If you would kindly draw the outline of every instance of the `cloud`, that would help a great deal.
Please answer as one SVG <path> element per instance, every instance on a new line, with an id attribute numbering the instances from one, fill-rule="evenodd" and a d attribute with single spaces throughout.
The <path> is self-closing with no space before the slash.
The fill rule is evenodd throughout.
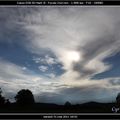
<path id="1" fill-rule="evenodd" d="M 55 58 L 48 55 L 45 55 L 41 57 L 33 57 L 33 61 L 35 61 L 35 63 L 39 63 L 43 64 L 52 65 L 59 63 L 59 61 Z"/>
<path id="2" fill-rule="evenodd" d="M 118 77 L 114 78 L 109 78 L 109 85 L 115 86 L 119 86 L 120 84 L 120 78 Z"/>
<path id="3" fill-rule="evenodd" d="M 105 7 L 99 8 L 93 7 L 79 7 L 75 8 L 71 7 L 45 7 L 35 8 L 31 7 L 22 9 L 18 7 L 16 12 L 13 8 L 1 9 L 0 15 L 2 20 L 1 24 L 5 25 L 4 26 L 4 30 L 0 30 L 2 34 L 1 38 L 4 36 L 6 36 L 14 43 L 13 37 L 9 36 L 13 33 L 9 32 L 12 28 L 14 34 L 17 28 L 20 28 L 16 36 L 24 36 L 22 44 L 28 51 L 36 53 L 38 56 L 42 53 L 40 52 L 45 50 L 52 51 L 56 58 L 47 55 L 43 58 L 39 57 L 32 58 L 38 64 L 43 62 L 49 65 L 57 64 L 59 62 L 63 65 L 63 69 L 66 71 L 60 76 L 54 76 L 54 74 L 49 75 L 53 79 L 47 79 L 43 77 L 35 75 L 36 76 L 26 74 L 20 67 L 10 63 L 0 63 L 1 68 L 0 70 L 1 72 L 2 82 L 8 82 L 8 79 L 13 80 L 15 84 L 15 79 L 19 79 L 15 86 L 17 90 L 17 88 L 19 80 L 24 83 L 26 87 L 32 88 L 33 91 L 41 96 L 40 99 L 44 99 L 54 101 L 65 101 L 69 99 L 72 102 L 87 101 L 94 100 L 98 101 L 102 101 L 112 100 L 115 95 L 119 90 L 119 87 L 117 78 L 112 78 L 97 80 L 98 79 L 92 80 L 91 78 L 95 75 L 106 71 L 113 67 L 111 64 L 104 62 L 104 59 L 113 55 L 120 51 L 120 27 L 120 8 L 112 7 L 111 8 Z M 40 70 L 45 71 L 48 69 L 44 66 L 39 66 Z M 9 10 L 9 20 L 5 19 L 7 16 Z M 58 87 L 52 83 L 57 82 Z M 25 82 L 27 82 L 31 85 L 26 85 Z M 37 84 L 39 80 L 41 83 Z M 9 25 L 13 25 L 13 28 Z M 8 68 L 12 70 L 10 72 Z M 50 92 L 52 94 L 46 94 Z M 6 33 L 2 31 L 7 31 Z M 40 90 L 38 94 L 38 89 Z M 6 21 L 3 21 L 4 18 Z M 64 84 L 65 88 L 63 89 Z"/>
<path id="4" fill-rule="evenodd" d="M 53 73 L 49 73 L 51 74 L 47 74 L 47 76 L 53 79 L 57 76 Z"/>
<path id="5" fill-rule="evenodd" d="M 37 67 L 41 70 L 40 71 L 44 72 L 48 70 L 48 67 L 46 66 L 42 66 L 44 65 Z"/>
<path id="6" fill-rule="evenodd" d="M 103 72 L 111 68 L 111 65 L 105 63 L 102 61 L 110 55 L 115 53 L 117 49 L 118 50 L 119 50 L 120 42 L 119 44 L 119 39 L 117 39 L 115 38 L 116 34 L 114 34 L 114 37 L 110 36 L 102 36 L 102 38 L 96 39 L 93 41 L 89 43 L 87 43 L 83 49 L 83 55 L 84 53 L 83 58 L 84 58 L 83 61 L 74 63 L 74 67 L 73 68 L 74 70 L 79 72 L 82 73 L 82 78 L 85 75 L 94 75 L 98 73 Z M 93 66 L 95 67 L 92 67 Z"/>
<path id="7" fill-rule="evenodd" d="M 64 86 L 57 87 L 56 91 L 51 92 L 47 91 L 49 92 L 44 92 L 38 95 L 39 97 L 36 99 L 39 101 L 49 102 L 53 103 L 55 102 L 59 104 L 63 104 L 67 101 L 71 102 L 73 104 L 79 103 L 83 103 L 91 101 L 102 102 L 115 102 L 117 95 L 119 92 L 120 87 L 117 83 L 113 85 L 110 84 L 110 81 L 114 81 L 115 78 L 110 78 L 112 79 L 104 79 L 98 82 L 94 81 L 91 83 L 83 84 L 79 84 L 76 86 L 71 87 L 68 85 L 69 86 L 62 85 Z M 116 78 L 117 79 L 119 79 L 120 78 Z M 88 82 L 90 82 L 89 80 Z"/>
<path id="8" fill-rule="evenodd" d="M 36 48 L 36 51 L 40 49 L 41 48 L 50 48 L 62 63 L 64 65 L 64 69 L 69 70 L 67 71 L 72 70 L 77 72 L 80 74 L 77 76 L 85 77 L 89 77 L 104 71 L 108 70 L 111 66 L 107 64 L 103 63 L 103 59 L 104 59 L 110 55 L 117 51 L 119 51 L 120 46 L 119 37 L 118 31 L 119 31 L 118 25 L 120 20 L 119 15 L 119 9 L 109 8 L 94 8 L 90 9 L 80 8 L 63 8 L 65 9 L 57 8 L 38 8 L 40 9 L 34 11 L 33 14 L 28 14 L 25 16 L 24 25 L 24 30 L 29 34 L 28 38 L 30 41 L 32 47 Z M 74 61 L 75 57 L 78 57 L 74 56 L 74 52 L 78 54 L 79 55 L 77 61 Z M 95 63 L 95 65 L 93 69 L 92 66 L 94 63 Z M 75 13 L 73 14 L 71 16 L 71 13 Z M 49 61 L 51 59 L 48 59 L 48 63 Z M 54 61 L 51 58 L 52 62 Z M 99 18 L 103 18 L 102 20 Z M 71 56 L 68 55 L 71 54 Z M 98 67 L 101 66 L 100 68 Z"/>
<path id="9" fill-rule="evenodd" d="M 26 70 L 28 68 L 26 67 L 22 67 L 23 70 Z"/>
<path id="10" fill-rule="evenodd" d="M 71 102 L 73 104 L 79 103 L 83 103 L 91 101 L 104 102 L 114 102 L 118 92 L 119 92 L 119 88 L 115 89 L 111 89 L 105 88 L 98 86 L 92 86 L 94 85 L 90 86 L 77 87 L 69 88 L 65 88 L 61 89 L 61 91 L 54 93 L 56 92 L 45 92 L 45 93 L 43 92 L 42 94 L 38 95 L 39 97 L 38 101 L 50 102 L 52 103 L 57 102 L 55 103 L 63 104 L 67 101 Z"/>
<path id="11" fill-rule="evenodd" d="M 74 104 L 77 103 L 82 103 L 95 100 L 95 101 L 102 102 L 114 101 L 117 94 L 119 92 L 120 86 L 118 85 L 119 81 L 120 78 L 115 78 L 99 80 L 100 81 L 94 80 L 92 80 L 92 82 L 89 80 L 84 80 L 80 82 L 78 81 L 75 83 L 74 79 L 72 84 L 66 83 L 70 81 L 69 80 L 64 83 L 65 82 L 60 80 L 63 80 L 58 78 L 50 79 L 43 78 L 42 76 L 32 75 L 27 75 L 23 69 L 21 68 L 23 67 L 18 66 L 7 61 L 2 61 L 1 59 L 0 64 L 2 64 L 3 69 L 0 69 L 0 82 L 2 86 L 1 86 L 5 97 L 10 99 L 10 100 L 14 102 L 14 97 L 18 91 L 22 89 L 26 89 L 26 88 L 31 90 L 35 96 L 36 101 L 45 102 L 47 102 L 63 104 L 66 102 L 64 101 L 69 101 Z M 7 65 L 8 71 L 5 72 L 6 68 Z M 11 70 L 13 71 L 15 72 L 11 72 Z"/>
<path id="12" fill-rule="evenodd" d="M 50 83 L 48 79 L 43 77 L 43 76 L 31 74 L 30 73 L 29 75 L 30 71 L 26 69 L 25 71 L 23 68 L 24 67 L 21 67 L 12 63 L 8 61 L 2 60 L 0 60 L 0 82 L 1 86 L 0 86 L 5 93 L 6 94 L 8 95 L 8 93 L 15 94 L 13 95 L 17 94 L 17 90 L 18 91 L 25 88 L 30 89 L 33 93 L 37 94 L 36 93 L 44 91 L 44 92 L 48 89 L 47 87 L 51 82 L 55 82 L 51 80 Z M 13 100 L 15 98 L 12 98 L 12 102 Z"/>
<path id="13" fill-rule="evenodd" d="M 45 58 L 46 63 L 49 65 L 56 64 L 57 62 L 57 60 L 55 58 L 51 57 L 48 55 L 46 55 Z"/>
<path id="14" fill-rule="evenodd" d="M 14 77 L 17 79 L 21 78 L 24 79 L 26 78 L 26 75 L 24 75 L 22 69 L 23 71 L 23 68 L 12 63 L 4 60 L 0 60 L 0 67 L 1 65 L 0 70 L 0 77 L 3 78 L 8 79 L 8 80 L 13 78 Z"/>

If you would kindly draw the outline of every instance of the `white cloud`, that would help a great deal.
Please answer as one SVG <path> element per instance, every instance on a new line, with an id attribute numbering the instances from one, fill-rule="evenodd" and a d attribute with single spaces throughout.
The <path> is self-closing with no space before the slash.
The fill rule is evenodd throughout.
<path id="1" fill-rule="evenodd" d="M 41 63 L 42 62 L 41 58 L 36 57 L 38 58 L 34 57 L 33 59 L 35 62 L 36 63 Z"/>
<path id="2" fill-rule="evenodd" d="M 49 69 L 47 68 L 49 67 L 42 65 L 38 67 L 40 71 L 45 72 Z"/>
<path id="3" fill-rule="evenodd" d="M 53 73 L 50 73 L 46 75 L 51 78 L 55 78 L 57 76 Z"/>
<path id="4" fill-rule="evenodd" d="M 59 61 L 55 58 L 48 56 L 50 55 L 46 55 L 42 57 L 33 57 L 33 61 L 35 61 L 35 63 L 45 64 L 50 65 L 57 64 Z"/>
<path id="5" fill-rule="evenodd" d="M 26 67 L 22 67 L 23 70 L 26 70 L 28 68 Z"/>
<path id="6" fill-rule="evenodd" d="M 46 55 L 45 58 L 46 63 L 49 65 L 56 64 L 57 62 L 57 60 L 55 58 L 51 57 L 48 55 Z"/>

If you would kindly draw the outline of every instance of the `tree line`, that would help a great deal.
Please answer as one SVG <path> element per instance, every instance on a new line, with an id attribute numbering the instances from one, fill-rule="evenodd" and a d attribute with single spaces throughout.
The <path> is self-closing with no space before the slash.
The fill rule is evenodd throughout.
<path id="1" fill-rule="evenodd" d="M 20 90 L 14 98 L 15 98 L 15 103 L 20 104 L 31 104 L 35 103 L 34 97 L 31 91 L 27 89 L 23 89 L 21 90 Z M 2 95 L 2 91 L 0 87 L 0 106 L 7 105 L 5 104 L 10 104 L 10 103 L 9 99 L 7 99 Z"/>
<path id="2" fill-rule="evenodd" d="M 19 104 L 20 105 L 31 105 L 35 103 L 35 101 L 33 93 L 28 89 L 23 89 L 19 91 L 14 98 L 15 98 L 15 103 Z M 7 99 L 2 95 L 2 91 L 0 87 L 0 106 L 8 105 L 12 102 L 9 101 L 9 99 Z M 119 108 L 120 106 L 120 94 L 119 92 L 116 98 L 116 104 Z M 66 106 L 70 106 L 71 104 L 68 100 L 65 104 Z"/>

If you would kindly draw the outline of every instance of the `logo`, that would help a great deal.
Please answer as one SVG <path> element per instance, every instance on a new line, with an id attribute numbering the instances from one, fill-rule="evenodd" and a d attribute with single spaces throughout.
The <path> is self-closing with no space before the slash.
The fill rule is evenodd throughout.
<path id="1" fill-rule="evenodd" d="M 115 105 L 113 108 L 112 106 L 112 110 L 115 114 L 116 113 L 120 110 L 120 108 L 116 108 Z"/>

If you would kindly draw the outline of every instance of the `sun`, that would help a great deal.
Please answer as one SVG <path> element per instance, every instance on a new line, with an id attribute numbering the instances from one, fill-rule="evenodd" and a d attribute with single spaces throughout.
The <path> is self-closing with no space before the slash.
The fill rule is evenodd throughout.
<path id="1" fill-rule="evenodd" d="M 69 51 L 68 53 L 67 51 L 66 58 L 69 59 L 71 61 L 75 61 L 76 62 L 80 60 L 80 54 L 78 52 L 74 51 Z"/>

